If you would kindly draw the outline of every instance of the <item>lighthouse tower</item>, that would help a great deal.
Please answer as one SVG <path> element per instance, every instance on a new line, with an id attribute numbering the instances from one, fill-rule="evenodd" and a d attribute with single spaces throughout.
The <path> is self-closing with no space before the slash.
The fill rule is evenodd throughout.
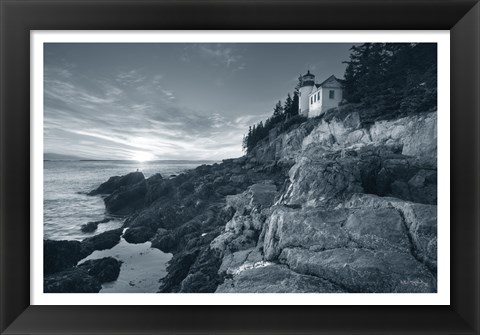
<path id="1" fill-rule="evenodd" d="M 309 110 L 309 94 L 312 92 L 315 85 L 315 76 L 308 70 L 306 74 L 300 77 L 299 100 L 299 115 L 308 116 Z"/>

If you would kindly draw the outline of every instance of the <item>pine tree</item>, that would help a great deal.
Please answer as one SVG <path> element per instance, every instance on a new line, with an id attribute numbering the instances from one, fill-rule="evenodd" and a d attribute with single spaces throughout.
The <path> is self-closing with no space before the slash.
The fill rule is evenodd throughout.
<path id="1" fill-rule="evenodd" d="M 284 104 L 279 100 L 274 107 L 273 110 L 272 116 L 266 119 L 264 123 L 263 121 L 249 128 L 249 132 L 244 139 L 244 149 L 249 153 L 258 143 L 260 141 L 268 136 L 271 130 L 277 127 L 281 131 L 296 123 L 303 122 L 303 118 L 293 118 L 298 115 L 299 97 L 299 89 L 301 82 L 299 77 L 299 82 L 295 88 L 293 94 L 293 99 L 291 94 L 288 93 Z"/>
<path id="2" fill-rule="evenodd" d="M 284 113 L 287 118 L 292 116 L 293 114 L 292 107 L 293 109 L 293 101 L 289 92 L 285 101 L 283 109 L 284 109 Z"/>
<path id="3" fill-rule="evenodd" d="M 292 116 L 298 115 L 299 109 L 299 95 L 298 90 L 295 90 L 294 93 L 292 104 Z"/>
<path id="4" fill-rule="evenodd" d="M 281 101 L 279 100 L 275 106 L 274 109 L 273 113 L 273 117 L 274 119 L 278 119 L 283 113 L 283 109 Z"/>
<path id="5" fill-rule="evenodd" d="M 424 43 L 367 43 L 351 48 L 351 53 L 345 73 L 344 92 L 345 99 L 352 103 L 361 103 L 364 108 L 368 109 L 374 118 L 415 113 L 431 110 L 436 107 L 437 91 L 436 75 L 437 71 L 436 58 L 437 51 L 436 44 Z"/>

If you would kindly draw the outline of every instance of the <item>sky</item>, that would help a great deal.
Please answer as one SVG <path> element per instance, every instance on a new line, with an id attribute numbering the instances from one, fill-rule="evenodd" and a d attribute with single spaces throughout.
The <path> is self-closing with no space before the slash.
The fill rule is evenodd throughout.
<path id="1" fill-rule="evenodd" d="M 242 156 L 242 138 L 250 126 L 270 116 L 277 101 L 284 101 L 288 93 L 293 91 L 299 76 L 309 70 L 315 75 L 318 83 L 332 75 L 342 79 L 346 65 L 341 62 L 348 60 L 350 44 L 313 43 L 309 44 L 227 43 L 222 44 L 162 43 L 47 43 L 44 48 L 44 152 L 92 159 L 161 160 L 218 160 Z"/>

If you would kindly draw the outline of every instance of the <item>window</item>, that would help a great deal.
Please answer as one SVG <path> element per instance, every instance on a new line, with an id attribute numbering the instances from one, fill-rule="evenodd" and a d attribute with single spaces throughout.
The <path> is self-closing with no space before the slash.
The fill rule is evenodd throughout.
<path id="1" fill-rule="evenodd" d="M 314 102 L 318 101 L 317 100 L 317 95 L 314 95 Z"/>
<path id="2" fill-rule="evenodd" d="M 318 94 L 318 100 L 320 100 L 320 92 L 318 92 L 317 96 Z"/>
<path id="3" fill-rule="evenodd" d="M 329 93 L 329 98 L 331 99 L 335 99 L 335 91 L 334 90 L 330 90 Z"/>
<path id="4" fill-rule="evenodd" d="M 311 97 L 311 99 L 310 103 L 313 104 L 313 97 Z"/>

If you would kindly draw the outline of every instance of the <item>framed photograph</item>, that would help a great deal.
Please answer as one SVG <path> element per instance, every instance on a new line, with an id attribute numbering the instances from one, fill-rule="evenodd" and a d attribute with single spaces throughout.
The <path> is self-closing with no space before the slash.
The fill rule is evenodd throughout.
<path id="1" fill-rule="evenodd" d="M 380 3 L 362 2 L 182 2 L 150 1 L 138 3 L 127 1 L 2 2 L 2 133 L 1 163 L 2 291 L 1 329 L 3 333 L 322 333 L 479 333 L 478 270 L 478 149 L 480 5 L 475 1 L 399 2 Z"/>

